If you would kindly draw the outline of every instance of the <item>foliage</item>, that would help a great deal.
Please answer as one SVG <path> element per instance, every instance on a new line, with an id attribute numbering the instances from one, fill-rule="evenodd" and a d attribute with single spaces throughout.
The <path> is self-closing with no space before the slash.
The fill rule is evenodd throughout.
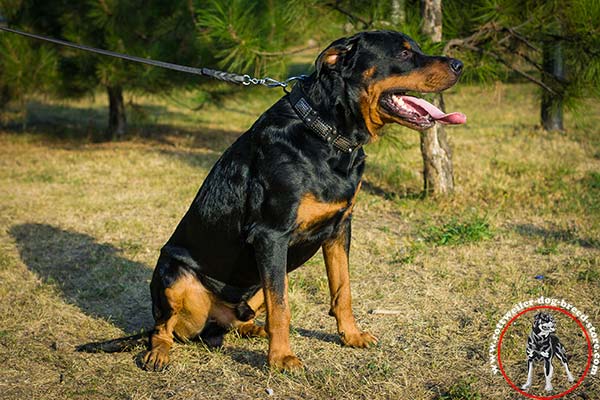
<path id="1" fill-rule="evenodd" d="M 471 67 L 466 69 L 466 78 L 482 80 L 506 78 L 508 73 L 516 73 L 543 86 L 565 100 L 567 106 L 576 106 L 581 99 L 588 97 L 600 97 L 600 21 L 600 3 L 594 0 L 574 0 L 569 2 L 532 0 L 523 1 L 505 0 L 476 0 L 467 4 L 454 0 L 445 0 L 444 33 L 449 40 L 449 52 L 466 60 Z M 543 48 L 560 42 L 564 53 L 566 80 L 543 71 Z"/>
<path id="2" fill-rule="evenodd" d="M 21 29 L 92 46 L 143 57 L 181 63 L 195 63 L 200 55 L 195 37 L 194 11 L 185 0 L 166 2 L 157 0 L 143 1 L 108 0 L 71 2 L 66 0 L 48 2 L 39 0 L 20 1 L 14 0 L 1 0 L 0 13 L 6 16 L 10 25 Z M 25 40 L 13 34 L 3 39 L 3 48 L 20 49 L 12 59 L 18 60 L 11 72 L 0 77 L 0 83 L 16 93 L 27 91 L 29 86 L 51 87 L 57 94 L 66 97 L 75 97 L 91 93 L 100 87 L 114 87 L 120 93 L 122 88 L 132 91 L 152 92 L 167 91 L 175 86 L 191 82 L 189 76 L 108 57 L 102 57 L 83 51 L 49 45 L 27 44 Z M 31 68 L 38 65 L 45 72 L 39 75 L 44 85 L 38 85 L 35 80 L 25 84 L 23 82 L 33 76 Z M 37 52 L 37 60 L 27 54 L 29 50 Z M 23 80 L 10 79 L 13 75 L 23 76 Z"/>
<path id="3" fill-rule="evenodd" d="M 317 42 L 322 39 L 328 40 L 341 34 L 340 24 L 336 23 L 333 13 L 319 2 L 312 0 L 301 1 L 285 0 L 280 1 L 268 0 L 255 1 L 251 0 L 236 0 L 232 1 L 212 0 L 207 3 L 196 4 L 197 16 L 198 39 L 216 61 L 218 67 L 233 71 L 251 73 L 255 75 L 270 74 L 277 76 L 285 74 L 290 56 L 306 49 L 317 49 Z"/>
<path id="4" fill-rule="evenodd" d="M 48 91 L 56 76 L 57 57 L 53 49 L 45 47 L 21 37 L 10 37 L 4 33 L 0 37 L 0 87 L 2 91 L 0 105 L 9 99 L 19 101 L 24 115 L 22 123 L 26 124 L 26 113 L 25 102 L 30 94 Z"/>

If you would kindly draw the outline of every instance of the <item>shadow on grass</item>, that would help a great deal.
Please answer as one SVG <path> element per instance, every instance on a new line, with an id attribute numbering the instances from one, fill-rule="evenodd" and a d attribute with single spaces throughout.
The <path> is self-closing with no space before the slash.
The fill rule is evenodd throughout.
<path id="1" fill-rule="evenodd" d="M 571 230 L 556 228 L 558 229 L 547 229 L 531 224 L 517 224 L 512 226 L 513 229 L 522 236 L 533 237 L 539 237 L 548 240 L 558 241 L 578 245 L 585 248 L 589 248 L 600 249 L 600 240 L 593 238 L 580 238 Z"/>
<path id="2" fill-rule="evenodd" d="M 372 182 L 367 179 L 363 179 L 361 188 L 372 195 L 379 196 L 385 199 L 398 199 L 415 200 L 424 199 L 425 195 L 423 191 L 417 191 L 405 190 L 402 192 L 398 192 L 392 191 L 376 184 Z"/>
<path id="3" fill-rule="evenodd" d="M 329 333 L 325 332 L 312 330 L 301 328 L 294 328 L 297 333 L 301 336 L 308 338 L 315 339 L 325 342 L 329 343 L 333 343 L 342 345 L 342 342 L 338 334 Z"/>
<path id="4" fill-rule="evenodd" d="M 172 139 L 179 137 L 185 139 L 185 145 L 192 147 L 203 147 L 218 151 L 222 151 L 230 145 L 243 132 L 221 129 L 217 129 L 202 127 L 203 123 L 192 114 L 169 110 L 166 106 L 158 105 L 136 105 L 128 104 L 128 134 L 118 140 L 139 137 L 156 141 L 163 144 L 176 145 Z M 33 101 L 28 104 L 27 132 L 53 139 L 65 140 L 75 143 L 83 143 L 103 141 L 110 139 L 106 137 L 107 121 L 107 107 L 103 106 L 91 107 L 77 107 L 59 104 L 49 104 Z M 15 133 L 23 133 L 23 126 L 22 121 L 10 121 L 1 126 L 4 131 Z M 158 122 L 164 120 L 182 122 L 194 128 L 184 126 Z"/>
<path id="5" fill-rule="evenodd" d="M 264 368 L 267 363 L 267 356 L 266 352 L 250 350 L 246 348 L 242 347 L 226 347 L 221 351 L 227 355 L 234 361 L 240 364 L 248 365 L 256 369 Z"/>
<path id="6" fill-rule="evenodd" d="M 152 271 L 148 266 L 129 260 L 119 255 L 119 250 L 113 246 L 99 243 L 89 235 L 65 230 L 46 224 L 29 223 L 13 226 L 9 232 L 16 241 L 20 257 L 30 270 L 40 277 L 46 283 L 54 285 L 61 290 L 66 301 L 77 306 L 90 317 L 105 319 L 127 332 L 153 327 L 148 286 Z"/>

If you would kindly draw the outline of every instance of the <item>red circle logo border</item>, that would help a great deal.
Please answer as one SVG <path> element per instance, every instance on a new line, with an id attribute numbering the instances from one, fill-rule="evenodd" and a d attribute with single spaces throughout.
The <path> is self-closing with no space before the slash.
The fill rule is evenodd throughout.
<path id="1" fill-rule="evenodd" d="M 591 341 L 586 329 L 578 318 L 562 308 L 548 305 L 541 305 L 527 308 L 517 314 L 506 324 L 501 333 L 499 339 L 497 353 L 498 366 L 504 378 L 512 388 L 524 396 L 534 399 L 543 400 L 551 400 L 560 398 L 574 391 L 583 381 L 587 375 L 591 366 L 593 354 Z M 530 311 L 543 308 L 552 309 L 560 312 L 568 316 L 576 322 L 583 331 L 587 341 L 588 347 L 588 361 L 584 372 L 579 380 L 569 389 L 564 392 L 550 396 L 539 396 L 533 395 L 522 390 L 514 384 L 506 374 L 502 365 L 501 356 L 501 348 L 503 339 L 506 332 L 512 323 L 523 314 Z"/>

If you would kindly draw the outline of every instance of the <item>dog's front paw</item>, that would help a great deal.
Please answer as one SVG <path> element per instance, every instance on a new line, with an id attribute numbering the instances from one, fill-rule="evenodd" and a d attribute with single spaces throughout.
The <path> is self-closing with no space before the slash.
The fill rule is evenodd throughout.
<path id="1" fill-rule="evenodd" d="M 300 370 L 303 368 L 303 364 L 298 357 L 292 354 L 285 355 L 281 355 L 273 356 L 269 355 L 268 363 L 270 367 L 282 371 L 291 372 L 295 372 Z"/>
<path id="2" fill-rule="evenodd" d="M 547 384 L 546 386 L 545 384 L 545 391 L 548 392 L 552 392 L 554 390 L 552 385 L 551 384 Z"/>
<path id="3" fill-rule="evenodd" d="M 144 370 L 158 372 L 163 370 L 169 363 L 169 359 L 168 352 L 165 352 L 159 349 L 153 349 L 145 354 L 142 359 L 142 367 Z"/>
<path id="4" fill-rule="evenodd" d="M 531 383 L 528 382 L 521 386 L 521 390 L 524 390 L 525 391 L 531 387 Z"/>
<path id="5" fill-rule="evenodd" d="M 350 347 L 365 348 L 369 347 L 378 343 L 378 339 L 374 336 L 367 332 L 362 332 L 358 331 L 354 333 L 349 333 L 341 332 L 340 334 L 343 344 Z"/>

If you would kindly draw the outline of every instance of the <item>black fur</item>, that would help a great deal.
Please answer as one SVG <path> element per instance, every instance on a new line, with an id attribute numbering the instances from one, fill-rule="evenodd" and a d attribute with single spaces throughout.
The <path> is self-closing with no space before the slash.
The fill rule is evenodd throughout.
<path id="1" fill-rule="evenodd" d="M 165 299 L 165 291 L 184 274 L 192 274 L 219 298 L 233 305 L 238 319 L 244 321 L 254 318 L 254 311 L 245 304 L 260 288 L 275 294 L 279 303 L 285 296 L 285 275 L 306 263 L 328 240 L 344 235 L 346 255 L 349 249 L 351 216 L 343 209 L 308 229 L 300 229 L 296 218 L 302 198 L 309 194 L 322 203 L 347 203 L 349 208 L 357 192 L 365 166 L 365 154 L 361 146 L 351 154 L 342 153 L 316 135 L 299 117 L 291 106 L 287 94 L 261 115 L 251 128 L 226 150 L 207 176 L 192 203 L 161 252 L 151 283 L 153 314 L 157 321 L 167 320 L 170 311 Z M 334 127 L 352 143 L 367 144 L 379 134 L 368 125 L 361 99 L 373 84 L 388 78 L 423 71 L 414 79 L 422 79 L 427 92 L 441 91 L 455 83 L 460 73 L 461 62 L 449 58 L 424 55 L 414 41 L 402 33 L 387 31 L 361 33 L 334 41 L 317 59 L 314 73 L 299 83 L 308 101 L 326 123 Z M 220 345 L 223 331 L 210 326 L 202 332 L 214 345 Z M 395 91 L 415 90 L 410 87 L 393 87 Z M 431 79 L 433 72 L 443 77 L 442 81 Z M 388 116 L 386 122 L 403 122 L 393 120 Z"/>

